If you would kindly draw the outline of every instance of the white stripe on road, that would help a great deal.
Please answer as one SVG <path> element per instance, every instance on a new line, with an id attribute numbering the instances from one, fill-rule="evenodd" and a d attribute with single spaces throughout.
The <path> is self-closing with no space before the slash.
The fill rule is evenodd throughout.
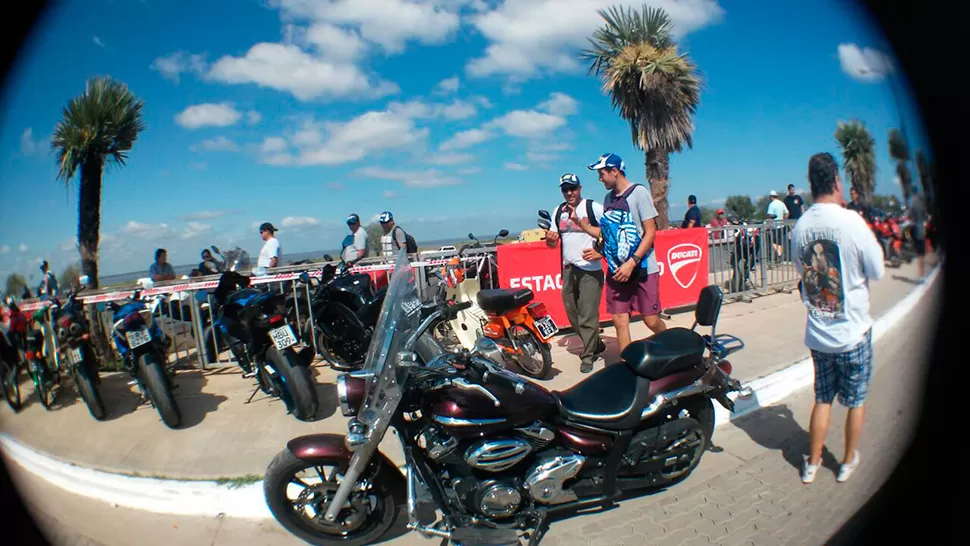
<path id="1" fill-rule="evenodd" d="M 26 446 L 3 432 L 0 439 L 6 457 L 28 471 L 69 492 L 124 507 L 156 513 L 212 517 L 222 514 L 229 518 L 272 519 L 262 492 L 262 481 L 236 488 L 209 481 L 188 481 L 126 476 L 82 467 L 60 461 Z M 736 401 L 736 412 L 732 415 L 715 402 L 716 422 L 718 426 L 763 407 L 776 403 L 796 391 L 812 384 L 815 374 L 809 357 L 779 371 L 747 384 L 755 393 L 750 399 Z M 939 274 L 939 265 L 930 274 L 924 284 L 918 287 L 873 324 L 873 337 L 874 343 L 912 310 Z"/>

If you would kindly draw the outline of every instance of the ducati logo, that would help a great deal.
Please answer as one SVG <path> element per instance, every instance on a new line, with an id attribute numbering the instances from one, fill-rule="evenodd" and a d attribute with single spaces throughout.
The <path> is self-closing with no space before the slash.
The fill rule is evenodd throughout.
<path id="1" fill-rule="evenodd" d="M 683 243 L 673 247 L 668 251 L 667 256 L 668 267 L 670 272 L 674 279 L 682 288 L 686 289 L 692 285 L 699 272 L 699 263 L 701 259 L 701 249 L 698 245 L 687 243 Z"/>

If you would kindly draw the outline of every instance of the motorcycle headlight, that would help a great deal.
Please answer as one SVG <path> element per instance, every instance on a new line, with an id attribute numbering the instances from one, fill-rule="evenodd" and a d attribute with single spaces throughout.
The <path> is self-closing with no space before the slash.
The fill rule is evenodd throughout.
<path id="1" fill-rule="evenodd" d="M 352 376 L 348 374 L 341 374 L 337 379 L 336 384 L 338 399 L 342 414 L 346 417 L 356 415 L 363 400 L 366 383 L 366 379 Z"/>

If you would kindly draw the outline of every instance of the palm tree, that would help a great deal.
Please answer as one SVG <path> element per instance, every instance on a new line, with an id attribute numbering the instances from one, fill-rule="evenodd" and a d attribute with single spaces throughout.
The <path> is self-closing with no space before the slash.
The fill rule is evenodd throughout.
<path id="1" fill-rule="evenodd" d="M 920 183 L 924 196 L 931 196 L 932 188 L 932 168 L 922 151 L 917 151 L 915 154 L 916 165 Z"/>
<path id="2" fill-rule="evenodd" d="M 896 162 L 896 168 L 897 174 L 900 180 L 900 184 L 903 192 L 904 202 L 908 202 L 912 191 L 912 178 L 908 163 L 910 156 L 909 146 L 900 130 L 894 128 L 889 131 L 889 149 L 890 155 Z"/>
<path id="3" fill-rule="evenodd" d="M 115 81 L 108 77 L 95 77 L 88 81 L 84 93 L 72 99 L 63 110 L 63 118 L 56 127 L 51 142 L 52 150 L 57 153 L 58 179 L 68 184 L 80 170 L 79 198 L 78 239 L 82 272 L 89 277 L 92 288 L 98 288 L 98 254 L 102 177 L 105 165 L 125 165 L 128 155 L 139 134 L 145 127 L 142 118 L 143 102 L 135 97 L 125 84 Z"/>
<path id="4" fill-rule="evenodd" d="M 858 121 L 840 122 L 834 136 L 842 149 L 843 159 L 843 167 L 847 173 L 852 186 L 856 189 L 864 203 L 870 203 L 874 191 L 876 166 L 875 161 L 875 141 L 862 122 Z"/>
<path id="5" fill-rule="evenodd" d="M 589 72 L 602 78 L 604 92 L 610 95 L 612 104 L 622 118 L 630 123 L 632 140 L 635 147 L 645 151 L 646 174 L 658 213 L 658 229 L 665 229 L 668 223 L 669 153 L 681 151 L 683 146 L 692 147 L 693 116 L 699 103 L 701 80 L 689 55 L 679 53 L 673 38 L 671 21 L 665 10 L 644 7 L 639 11 L 614 7 L 597 11 L 606 24 L 595 31 L 591 40 L 592 48 L 581 52 L 581 58 L 591 63 Z"/>

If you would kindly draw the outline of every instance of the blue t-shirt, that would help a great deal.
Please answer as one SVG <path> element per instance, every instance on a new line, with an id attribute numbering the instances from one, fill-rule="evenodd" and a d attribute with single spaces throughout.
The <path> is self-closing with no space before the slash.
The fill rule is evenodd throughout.
<path id="1" fill-rule="evenodd" d="M 642 185 L 632 185 L 624 194 L 616 195 L 612 192 L 608 193 L 604 199 L 604 216 L 599 220 L 603 239 L 604 252 L 610 273 L 613 273 L 632 256 L 639 246 L 643 236 L 642 222 L 657 216 L 650 191 Z M 650 274 L 659 273 L 659 267 L 657 263 L 653 246 L 651 246 L 639 264 Z"/>
<path id="2" fill-rule="evenodd" d="M 687 228 L 690 220 L 694 220 L 694 227 L 701 227 L 701 213 L 697 205 L 692 205 L 685 214 L 685 218 L 682 224 L 681 228 Z"/>

